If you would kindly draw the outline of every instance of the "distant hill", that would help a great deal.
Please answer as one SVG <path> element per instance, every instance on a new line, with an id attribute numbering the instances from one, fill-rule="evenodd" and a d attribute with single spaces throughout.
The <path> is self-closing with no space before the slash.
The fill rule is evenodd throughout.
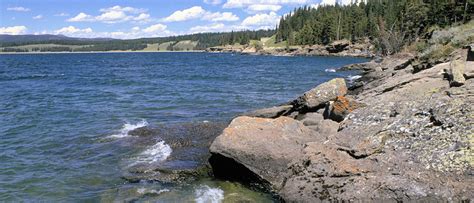
<path id="1" fill-rule="evenodd" d="M 108 41 L 115 40 L 117 39 L 107 38 L 79 38 L 69 37 L 62 35 L 53 35 L 49 34 L 39 35 L 9 35 L 1 34 L 0 37 L 0 42 L 5 43 L 26 43 L 31 42 L 31 43 L 35 42 L 54 41 L 104 41 Z"/>
<path id="2" fill-rule="evenodd" d="M 171 50 L 175 51 L 190 50 L 203 50 L 209 47 L 228 44 L 247 44 L 252 40 L 259 40 L 263 37 L 272 37 L 277 32 L 274 30 L 257 30 L 255 31 L 245 31 L 218 33 L 204 33 L 176 36 L 150 38 L 128 39 L 125 40 L 108 38 L 77 38 L 60 35 L 0 35 L 0 52 L 28 52 L 32 51 L 36 52 L 63 51 L 93 51 L 138 50 Z"/>

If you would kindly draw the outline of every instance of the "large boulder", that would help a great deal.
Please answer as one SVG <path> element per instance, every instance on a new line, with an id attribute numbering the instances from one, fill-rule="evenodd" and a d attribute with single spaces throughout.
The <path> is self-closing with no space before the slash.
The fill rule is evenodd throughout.
<path id="1" fill-rule="evenodd" d="M 325 83 L 321 84 L 314 88 L 308 91 L 294 101 L 295 105 L 298 109 L 305 109 L 309 110 L 314 109 L 321 108 L 325 106 L 327 102 L 335 100 L 339 96 L 343 96 L 347 93 L 347 89 L 346 84 L 344 79 L 340 78 L 336 78 L 329 81 Z"/>
<path id="2" fill-rule="evenodd" d="M 272 189 L 278 190 L 284 182 L 288 164 L 293 160 L 301 155 L 301 152 L 307 142 L 318 141 L 318 137 L 309 129 L 300 122 L 291 118 L 285 117 L 281 117 L 274 119 L 255 118 L 242 116 L 234 119 L 221 135 L 217 137 L 210 148 L 212 155 L 210 162 L 216 175 L 222 177 L 230 176 L 236 179 L 235 174 L 244 174 L 249 177 L 248 172 L 237 171 L 237 169 L 242 170 L 248 170 L 256 177 L 265 180 Z M 229 158 L 235 162 L 228 162 Z"/>
<path id="3" fill-rule="evenodd" d="M 243 116 L 253 117 L 268 118 L 275 118 L 288 114 L 292 110 L 293 106 L 291 105 L 282 105 L 284 106 L 279 106 L 261 109 L 260 109 L 250 112 L 243 114 Z"/>

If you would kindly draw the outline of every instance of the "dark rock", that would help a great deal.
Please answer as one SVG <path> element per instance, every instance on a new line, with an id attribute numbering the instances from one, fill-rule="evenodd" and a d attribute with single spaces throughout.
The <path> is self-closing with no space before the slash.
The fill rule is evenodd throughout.
<path id="1" fill-rule="evenodd" d="M 128 161 L 127 172 L 123 175 L 123 179 L 131 182 L 148 181 L 158 181 L 167 183 L 180 182 L 185 182 L 195 180 L 203 176 L 208 176 L 209 171 L 208 160 L 210 156 L 209 149 L 212 142 L 222 131 L 227 125 L 227 123 L 203 122 L 195 122 L 191 123 L 186 123 L 162 125 L 154 127 L 145 127 L 132 133 L 138 137 L 132 140 L 127 140 L 127 142 L 134 146 L 139 146 L 145 149 L 149 147 L 151 143 L 155 143 L 158 141 L 163 141 L 173 149 L 171 155 L 164 160 L 159 162 L 138 162 L 134 159 Z"/>
<path id="2" fill-rule="evenodd" d="M 350 41 L 346 40 L 338 40 L 340 41 L 335 41 L 330 44 L 330 45 L 326 47 L 326 50 L 330 53 L 336 53 L 344 51 L 350 44 Z"/>
<path id="3" fill-rule="evenodd" d="M 189 182 L 197 179 L 201 177 L 209 176 L 212 171 L 211 168 L 206 165 L 202 165 L 202 166 L 194 168 L 177 169 L 175 168 L 158 167 L 153 169 L 146 167 L 136 167 L 129 169 L 128 174 L 122 176 L 123 179 L 128 181 L 132 183 L 140 182 L 142 180 L 153 181 L 157 181 L 163 183 L 180 183 Z"/>
<path id="4" fill-rule="evenodd" d="M 154 130 L 150 128 L 145 126 L 146 127 L 143 127 L 137 128 L 133 130 L 128 132 L 129 135 L 136 136 L 141 136 L 139 137 L 147 136 L 151 136 L 155 134 L 157 132 L 155 131 Z"/>

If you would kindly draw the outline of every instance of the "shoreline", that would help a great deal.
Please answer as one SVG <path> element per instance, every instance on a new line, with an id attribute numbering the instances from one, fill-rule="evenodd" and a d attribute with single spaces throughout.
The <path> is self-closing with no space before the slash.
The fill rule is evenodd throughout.
<path id="1" fill-rule="evenodd" d="M 351 86 L 347 86 L 342 78 L 332 80 L 315 87 L 299 97 L 283 105 L 256 110 L 237 116 L 213 142 L 210 149 L 212 155 L 209 161 L 216 178 L 238 180 L 253 185 L 257 185 L 289 202 L 348 201 L 371 201 L 392 200 L 423 201 L 428 200 L 467 201 L 474 200 L 472 180 L 472 166 L 474 162 L 472 147 L 472 128 L 473 109 L 471 103 L 474 99 L 472 92 L 474 85 L 474 51 L 472 47 L 456 50 L 450 59 L 433 64 L 429 61 L 421 61 L 414 54 L 401 53 L 370 62 L 342 67 L 338 70 L 361 70 L 361 77 Z"/>
<path id="2" fill-rule="evenodd" d="M 34 55 L 39 54 L 37 55 L 46 54 L 97 54 L 120 53 L 199 53 L 222 54 L 234 54 L 254 56 L 265 56 L 288 57 L 298 57 L 296 56 L 305 57 L 313 57 L 317 56 L 322 57 L 344 57 L 361 58 L 370 59 L 374 56 L 350 55 L 326 54 L 320 54 L 322 55 L 314 54 L 279 54 L 257 53 L 253 53 L 231 52 L 214 52 L 203 50 L 197 50 L 195 51 L 104 51 L 82 52 L 0 52 L 0 55 Z"/>
<path id="3" fill-rule="evenodd" d="M 375 47 L 368 41 L 353 43 L 347 40 L 338 40 L 326 45 L 317 44 L 315 45 L 299 45 L 284 47 L 265 47 L 257 49 L 256 47 L 249 45 L 229 45 L 213 47 L 210 47 L 206 49 L 207 52 L 218 53 L 237 53 L 249 55 L 262 55 L 285 56 L 332 56 L 351 57 L 372 58 L 377 56 L 374 51 Z"/>
<path id="4" fill-rule="evenodd" d="M 79 52 L 0 52 L 0 55 L 6 55 L 25 54 L 85 54 L 92 53 L 96 54 L 109 53 L 203 53 L 206 51 L 202 50 L 197 50 L 193 51 L 103 51 Z"/>

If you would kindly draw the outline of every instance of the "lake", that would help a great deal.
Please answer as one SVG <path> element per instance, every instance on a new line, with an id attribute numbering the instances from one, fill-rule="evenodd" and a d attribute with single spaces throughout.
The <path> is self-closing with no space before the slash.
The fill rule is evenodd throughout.
<path id="1" fill-rule="evenodd" d="M 182 184 L 167 184 L 150 181 L 131 182 L 123 178 L 131 166 L 140 163 L 164 164 L 168 158 L 178 151 L 164 141 L 153 138 L 143 142 L 127 133 L 132 130 L 144 126 L 179 126 L 203 123 L 225 123 L 238 114 L 255 109 L 285 103 L 321 83 L 333 78 L 354 76 L 356 72 L 335 72 L 331 70 L 348 64 L 368 61 L 360 58 L 326 57 L 287 57 L 202 53 L 86 53 L 66 54 L 24 54 L 0 55 L 0 201 L 148 201 L 198 201 L 229 199 L 255 201 L 273 201 L 269 195 L 253 191 L 236 183 L 205 178 Z M 175 134 L 190 136 L 193 132 L 179 132 Z M 186 165 L 185 161 L 175 165 Z"/>

